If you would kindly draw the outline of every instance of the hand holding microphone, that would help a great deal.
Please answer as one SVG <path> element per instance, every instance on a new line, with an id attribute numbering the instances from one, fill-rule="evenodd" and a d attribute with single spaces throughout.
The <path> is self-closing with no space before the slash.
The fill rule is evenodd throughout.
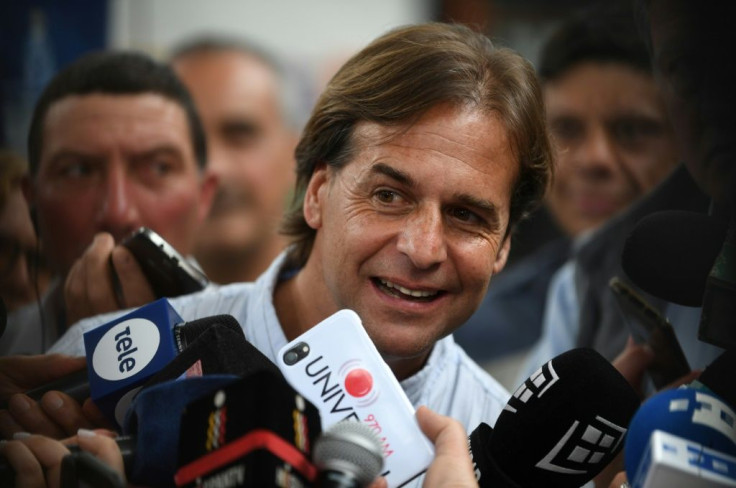
<path id="1" fill-rule="evenodd" d="M 30 389 L 72 375 L 80 374 L 86 378 L 85 359 L 55 354 L 33 356 L 13 356 L 0 358 L 0 387 L 2 399 L 7 401 L 0 409 L 0 437 L 10 439 L 15 432 L 33 432 L 56 438 L 62 438 L 73 435 L 79 427 L 106 426 L 107 423 L 100 423 L 100 415 L 91 404 L 83 405 L 80 399 L 58 391 L 47 393 L 45 389 L 38 395 L 30 396 L 24 393 Z"/>

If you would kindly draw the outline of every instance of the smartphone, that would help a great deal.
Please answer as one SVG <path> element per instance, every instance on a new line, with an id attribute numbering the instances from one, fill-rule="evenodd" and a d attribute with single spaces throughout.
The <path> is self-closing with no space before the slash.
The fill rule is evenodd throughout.
<path id="1" fill-rule="evenodd" d="M 151 286 L 157 298 L 168 297 L 174 297 L 198 291 L 206 287 L 209 281 L 205 274 L 186 259 L 160 236 L 152 230 L 142 226 L 121 242 L 134 256 Z"/>
<path id="2" fill-rule="evenodd" d="M 657 391 L 668 385 L 691 371 L 690 367 L 675 334 L 672 326 L 666 318 L 637 292 L 617 277 L 610 279 L 609 285 L 616 298 L 625 321 L 634 340 L 638 343 L 647 343 L 651 348 L 655 356 L 648 372 Z"/>
<path id="3" fill-rule="evenodd" d="M 323 431 L 338 421 L 346 420 L 363 422 L 373 428 L 383 443 L 384 469 L 382 474 L 391 488 L 402 486 L 424 472 L 434 457 L 434 447 L 421 431 L 414 415 L 415 411 L 396 378 L 377 350 L 364 329 L 361 320 L 354 311 L 345 309 L 337 312 L 281 348 L 277 356 L 277 364 L 291 386 L 319 409 Z"/>

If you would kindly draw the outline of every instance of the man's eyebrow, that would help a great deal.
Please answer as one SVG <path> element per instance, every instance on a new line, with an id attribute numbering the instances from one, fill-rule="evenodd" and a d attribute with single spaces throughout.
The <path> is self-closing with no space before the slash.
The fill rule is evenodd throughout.
<path id="1" fill-rule="evenodd" d="M 181 151 L 177 146 L 167 144 L 163 144 L 148 148 L 135 152 L 134 158 L 141 158 L 157 156 L 162 154 L 165 155 L 181 156 Z"/>
<path id="2" fill-rule="evenodd" d="M 100 161 L 104 159 L 97 154 L 76 149 L 62 148 L 49 156 L 47 166 L 52 167 L 62 161 L 68 159 L 79 160 L 81 159 L 88 162 L 95 161 Z"/>
<path id="3" fill-rule="evenodd" d="M 257 132 L 260 128 L 258 124 L 254 121 L 248 119 L 236 118 L 228 119 L 222 121 L 219 125 L 220 130 L 227 133 L 238 132 L 244 132 L 253 133 Z"/>
<path id="4" fill-rule="evenodd" d="M 377 163 L 371 167 L 370 173 L 375 174 L 381 174 L 389 177 L 408 187 L 415 187 L 416 183 L 414 179 L 406 173 L 384 163 Z"/>

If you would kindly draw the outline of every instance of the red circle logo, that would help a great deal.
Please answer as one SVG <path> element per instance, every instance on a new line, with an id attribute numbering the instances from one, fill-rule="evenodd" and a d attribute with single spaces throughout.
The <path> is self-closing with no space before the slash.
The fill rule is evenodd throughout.
<path id="1" fill-rule="evenodd" d="M 352 370 L 346 375 L 344 384 L 346 392 L 354 397 L 362 397 L 366 395 L 371 391 L 373 384 L 373 379 L 371 375 L 367 370 L 361 368 L 357 368 Z"/>

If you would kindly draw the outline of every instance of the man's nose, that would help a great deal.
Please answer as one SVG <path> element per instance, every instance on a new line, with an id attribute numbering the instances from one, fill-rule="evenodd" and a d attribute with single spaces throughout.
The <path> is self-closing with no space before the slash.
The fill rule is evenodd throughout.
<path id="1" fill-rule="evenodd" d="M 111 233 L 118 241 L 141 225 L 140 214 L 132 191 L 133 184 L 124 168 L 112 167 L 107 173 L 103 187 L 97 222 L 98 230 Z"/>
<path id="2" fill-rule="evenodd" d="M 616 170 L 617 165 L 615 144 L 610 136 L 603 127 L 600 127 L 589 130 L 577 151 L 574 163 L 576 169 L 587 173 L 593 176 L 603 177 Z"/>
<path id="3" fill-rule="evenodd" d="M 397 246 L 399 251 L 407 256 L 418 269 L 428 269 L 446 260 L 447 252 L 446 232 L 441 210 L 436 208 L 420 207 L 411 213 L 403 223 L 398 238 Z"/>

